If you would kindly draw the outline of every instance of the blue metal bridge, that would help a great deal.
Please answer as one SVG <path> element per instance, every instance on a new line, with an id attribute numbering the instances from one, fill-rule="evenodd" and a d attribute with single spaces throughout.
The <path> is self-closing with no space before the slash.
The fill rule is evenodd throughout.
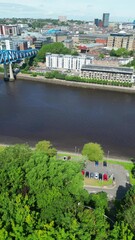
<path id="1" fill-rule="evenodd" d="M 12 68 L 12 63 L 22 60 L 26 58 L 30 58 L 35 56 L 37 54 L 38 50 L 34 49 L 30 49 L 21 51 L 13 50 L 0 50 L 0 64 L 4 64 L 4 80 L 6 81 L 10 80 L 14 80 L 14 76 Z M 7 65 L 9 65 L 9 75 L 8 77 L 7 69 Z"/>
<path id="2" fill-rule="evenodd" d="M 39 50 L 34 49 L 30 49 L 28 50 L 19 51 L 15 50 L 0 50 L 0 64 L 9 64 L 15 62 L 19 60 L 23 60 L 21 59 L 32 57 L 36 55 L 38 51 Z"/>

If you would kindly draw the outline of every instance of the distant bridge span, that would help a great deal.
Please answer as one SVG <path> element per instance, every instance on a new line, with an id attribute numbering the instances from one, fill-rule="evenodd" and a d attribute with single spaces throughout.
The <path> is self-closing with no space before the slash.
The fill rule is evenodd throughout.
<path id="1" fill-rule="evenodd" d="M 14 50 L 0 50 L 0 64 L 4 64 L 4 80 L 9 80 L 7 73 L 7 69 L 6 65 L 9 65 L 10 79 L 11 80 L 15 79 L 14 78 L 13 72 L 12 69 L 12 63 L 17 61 L 22 60 L 25 58 L 29 58 L 33 57 L 37 54 L 38 50 L 34 49 L 29 49 L 27 50 L 20 51 Z"/>

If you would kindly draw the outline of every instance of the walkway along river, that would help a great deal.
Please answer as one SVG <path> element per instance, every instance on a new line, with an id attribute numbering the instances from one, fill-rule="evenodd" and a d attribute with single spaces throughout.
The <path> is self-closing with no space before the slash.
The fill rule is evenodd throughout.
<path id="1" fill-rule="evenodd" d="M 100 143 L 103 147 L 109 156 L 135 157 L 135 95 L 132 94 L 90 89 L 69 87 L 65 86 L 55 85 L 51 84 L 17 80 L 19 81 L 5 83 L 2 79 L 0 82 L 0 143 L 11 144 L 9 143 L 24 142 L 34 144 L 38 141 L 43 139 L 50 140 L 58 149 L 76 152 L 80 152 L 84 144 L 91 141 Z"/>

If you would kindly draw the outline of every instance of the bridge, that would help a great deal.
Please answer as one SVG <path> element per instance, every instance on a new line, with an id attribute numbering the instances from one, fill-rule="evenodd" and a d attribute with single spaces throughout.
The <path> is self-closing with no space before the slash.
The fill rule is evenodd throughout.
<path id="1" fill-rule="evenodd" d="M 37 54 L 38 50 L 34 49 L 30 49 L 21 51 L 13 50 L 0 50 L 0 64 L 4 64 L 4 79 L 5 81 L 10 80 L 14 80 L 14 76 L 12 68 L 12 63 L 22 60 L 26 58 L 29 58 L 35 56 Z M 7 69 L 7 65 L 9 65 L 9 78 L 8 76 Z"/>

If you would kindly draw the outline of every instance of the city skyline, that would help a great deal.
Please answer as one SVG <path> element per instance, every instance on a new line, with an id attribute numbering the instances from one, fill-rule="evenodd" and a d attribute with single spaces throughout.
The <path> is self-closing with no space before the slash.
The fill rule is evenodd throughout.
<path id="1" fill-rule="evenodd" d="M 33 0 L 28 0 L 30 1 L 24 0 L 20 0 L 18 4 L 18 0 L 12 0 L 12 4 L 9 0 L 2 1 L 0 0 L 0 6 L 1 18 L 10 18 L 15 17 L 20 18 L 24 17 L 37 18 L 58 18 L 59 15 L 63 15 L 67 16 L 68 19 L 77 19 L 89 21 L 93 20 L 95 18 L 102 18 L 102 14 L 107 12 L 110 13 L 110 21 L 133 21 L 135 18 L 134 10 L 135 6 L 135 1 L 131 0 L 127 2 L 126 0 L 120 1 L 114 0 L 113 2 L 109 2 L 109 5 L 107 0 L 96 0 L 93 2 L 89 0 L 86 0 L 82 2 L 81 0 L 74 0 L 74 2 L 71 0 L 68 1 L 68 5 L 65 0 L 59 0 L 59 4 L 56 4 L 56 1 L 52 0 L 37 0 L 39 1 Z"/>

